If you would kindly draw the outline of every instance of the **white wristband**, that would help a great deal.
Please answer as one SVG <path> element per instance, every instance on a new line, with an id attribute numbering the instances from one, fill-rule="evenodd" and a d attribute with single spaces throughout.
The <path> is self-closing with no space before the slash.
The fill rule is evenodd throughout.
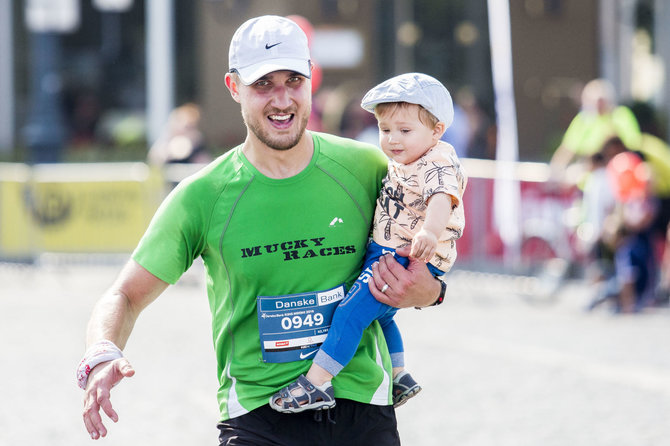
<path id="1" fill-rule="evenodd" d="M 85 389 L 87 384 L 88 377 L 92 369 L 100 363 L 117 359 L 122 358 L 124 353 L 112 342 L 108 340 L 102 340 L 92 345 L 86 352 L 77 369 L 76 376 L 78 384 L 81 389 Z"/>

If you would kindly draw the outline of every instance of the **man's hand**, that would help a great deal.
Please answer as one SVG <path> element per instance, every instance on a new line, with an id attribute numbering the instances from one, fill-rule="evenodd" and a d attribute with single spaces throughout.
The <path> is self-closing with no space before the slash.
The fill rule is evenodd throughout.
<path id="1" fill-rule="evenodd" d="M 395 260 L 392 255 L 388 254 L 381 257 L 379 261 L 372 265 L 373 279 L 368 282 L 370 292 L 378 301 L 397 308 L 418 307 L 431 306 L 437 299 L 440 292 L 440 284 L 429 271 L 425 262 L 411 258 L 407 270 Z M 397 249 L 398 254 L 402 256 L 408 256 L 410 251 L 409 247 Z M 381 290 L 385 287 L 384 292 Z"/>
<path id="2" fill-rule="evenodd" d="M 118 422 L 118 416 L 112 406 L 110 399 L 110 389 L 124 378 L 133 376 L 135 371 L 126 358 L 121 358 L 115 360 L 102 363 L 93 368 L 89 375 L 84 397 L 84 405 L 83 418 L 86 428 L 92 439 L 98 439 L 106 436 L 107 431 L 102 421 L 100 413 L 101 408 L 108 417 L 114 422 Z"/>

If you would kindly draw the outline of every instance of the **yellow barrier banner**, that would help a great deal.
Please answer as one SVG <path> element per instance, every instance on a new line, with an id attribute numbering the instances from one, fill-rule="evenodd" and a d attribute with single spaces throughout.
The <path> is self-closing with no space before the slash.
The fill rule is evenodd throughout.
<path id="1" fill-rule="evenodd" d="M 7 180 L 0 174 L 0 253 L 10 257 L 43 252 L 80 253 L 109 253 L 130 252 L 135 247 L 164 195 L 164 185 L 159 173 L 140 163 L 129 163 L 120 165 L 47 165 L 35 166 L 27 177 L 21 179 Z"/>
<path id="2" fill-rule="evenodd" d="M 0 167 L 0 257 L 26 259 L 32 257 L 37 249 L 35 245 L 34 232 L 27 209 L 22 204 L 22 196 L 25 184 L 30 180 L 31 171 L 28 166 L 21 164 L 8 164 L 2 163 Z"/>

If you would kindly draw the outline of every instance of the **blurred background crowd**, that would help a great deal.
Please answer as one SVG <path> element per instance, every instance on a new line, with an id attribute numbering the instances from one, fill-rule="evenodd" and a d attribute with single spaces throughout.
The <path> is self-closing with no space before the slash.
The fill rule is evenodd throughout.
<path id="1" fill-rule="evenodd" d="M 237 104 L 230 99 L 222 78 L 227 69 L 227 48 L 235 28 L 249 17 L 264 14 L 290 15 L 307 33 L 315 66 L 313 81 L 313 112 L 308 128 L 377 143 L 375 117 L 359 108 L 361 95 L 370 87 L 395 74 L 412 71 L 426 72 L 444 82 L 454 97 L 456 119 L 443 138 L 455 147 L 471 178 L 466 196 L 468 228 L 459 247 L 459 266 L 483 269 L 495 267 L 545 277 L 548 284 L 576 274 L 595 283 L 592 309 L 607 301 L 615 311 L 637 311 L 666 302 L 670 281 L 670 250 L 667 245 L 670 190 L 670 150 L 667 145 L 670 122 L 670 4 L 664 0 L 447 0 L 105 0 L 0 0 L 0 197 L 0 260 L 32 261 L 43 252 L 92 253 L 127 252 L 132 249 L 166 190 L 194 169 L 242 142 L 245 132 Z"/>

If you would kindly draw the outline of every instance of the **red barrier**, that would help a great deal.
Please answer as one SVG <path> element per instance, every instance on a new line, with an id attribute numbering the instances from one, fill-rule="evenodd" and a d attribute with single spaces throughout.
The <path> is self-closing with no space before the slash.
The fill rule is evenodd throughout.
<path id="1" fill-rule="evenodd" d="M 557 256 L 576 260 L 579 256 L 569 214 L 580 198 L 580 192 L 577 188 L 565 189 L 548 184 L 549 172 L 548 164 L 542 163 L 520 163 L 513 165 L 513 180 L 518 181 L 520 198 L 518 214 L 521 238 L 518 249 L 522 261 L 531 262 Z M 496 161 L 488 160 L 463 159 L 463 164 L 469 178 L 464 198 L 466 218 L 466 226 L 463 236 L 458 242 L 458 257 L 457 264 L 476 264 L 480 262 L 497 263 L 502 261 L 507 249 L 501 239 L 495 222 L 494 205 L 496 174 Z"/>

